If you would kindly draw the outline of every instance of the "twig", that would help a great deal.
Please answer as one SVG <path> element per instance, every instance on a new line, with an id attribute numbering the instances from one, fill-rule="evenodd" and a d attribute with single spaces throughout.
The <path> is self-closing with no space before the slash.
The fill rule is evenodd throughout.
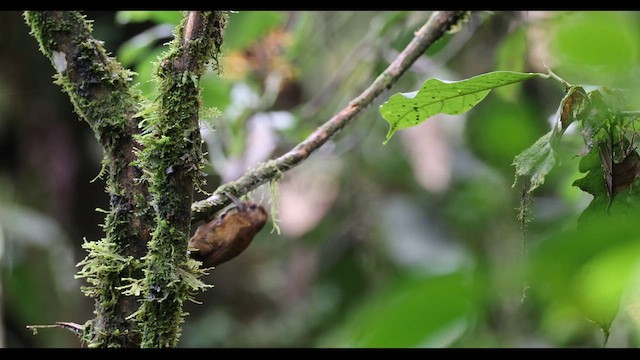
<path id="1" fill-rule="evenodd" d="M 547 78 L 552 78 L 560 82 L 564 85 L 566 90 L 568 90 L 573 86 L 565 80 L 560 77 L 556 74 L 549 68 L 545 66 L 546 70 L 547 68 L 548 73 Z"/>
<path id="2" fill-rule="evenodd" d="M 56 322 L 55 324 L 49 325 L 28 325 L 25 327 L 33 331 L 33 335 L 37 335 L 37 330 L 43 328 L 63 328 L 73 332 L 73 333 L 77 335 L 82 334 L 83 330 L 84 330 L 84 326 L 76 323 L 70 322 Z"/>
<path id="3" fill-rule="evenodd" d="M 209 198 L 192 204 L 192 222 L 207 219 L 230 202 L 224 191 L 239 196 L 248 192 L 276 177 L 299 164 L 343 128 L 357 118 L 359 114 L 381 94 L 392 87 L 397 80 L 426 50 L 464 17 L 465 11 L 442 11 L 434 12 L 427 22 L 415 34 L 414 38 L 390 65 L 375 79 L 373 83 L 343 109 L 318 128 L 304 140 L 287 153 L 260 166 L 250 171 L 238 179 L 220 186 Z"/>

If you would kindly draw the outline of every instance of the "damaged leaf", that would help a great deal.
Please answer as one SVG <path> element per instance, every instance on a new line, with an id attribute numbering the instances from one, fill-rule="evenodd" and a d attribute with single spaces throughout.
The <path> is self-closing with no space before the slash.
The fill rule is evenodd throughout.
<path id="1" fill-rule="evenodd" d="M 560 121 L 563 131 L 573 122 L 583 118 L 583 114 L 588 110 L 589 100 L 588 96 L 584 89 L 580 86 L 573 86 L 568 91 L 564 98 L 562 99 L 560 107 Z"/>
<path id="2" fill-rule="evenodd" d="M 519 177 L 527 177 L 531 184 L 526 192 L 531 192 L 544 183 L 544 179 L 554 166 L 556 161 L 556 151 L 557 141 L 553 142 L 553 138 L 558 136 L 555 129 L 539 138 L 533 145 L 522 152 L 515 157 L 513 164 L 516 168 L 516 182 Z M 515 186 L 515 181 L 513 185 Z"/>
<path id="3" fill-rule="evenodd" d="M 547 77 L 547 75 L 538 73 L 524 73 L 505 71 L 498 71 L 480 75 L 461 81 L 446 81 L 435 79 L 429 79 L 425 81 L 420 90 L 409 93 L 398 93 L 390 97 L 388 101 L 380 106 L 380 113 L 390 125 L 384 144 L 386 144 L 394 133 L 398 130 L 415 126 L 423 122 L 430 117 L 439 113 L 452 115 L 464 113 L 475 106 L 487 96 L 492 89 L 516 83 L 536 77 Z"/>

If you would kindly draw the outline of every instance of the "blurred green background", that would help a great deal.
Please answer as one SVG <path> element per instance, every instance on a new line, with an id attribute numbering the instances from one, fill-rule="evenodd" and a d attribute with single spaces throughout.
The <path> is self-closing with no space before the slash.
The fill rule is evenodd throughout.
<path id="1" fill-rule="evenodd" d="M 603 347 L 605 330 L 612 326 L 608 346 L 638 347 L 637 267 L 640 254 L 636 217 L 598 217 L 577 229 L 577 218 L 593 197 L 570 185 L 579 177 L 577 155 L 583 144 L 578 128 L 570 128 L 562 139 L 559 163 L 533 197 L 533 217 L 524 235 L 516 215 L 522 193 L 514 181 L 513 158 L 547 132 L 565 90 L 558 83 L 539 79 L 498 89 L 464 116 L 436 116 L 417 127 L 400 131 L 387 145 L 382 145 L 388 126 L 376 110 L 392 93 L 416 91 L 427 78 L 458 80 L 494 70 L 545 72 L 545 64 L 572 84 L 603 85 L 625 89 L 630 110 L 640 108 L 638 92 L 640 12 L 475 12 L 467 23 L 432 46 L 395 85 L 356 120 L 277 184 L 277 199 L 266 184 L 250 196 L 269 205 L 281 232 L 269 223 L 243 255 L 213 271 L 205 280 L 216 287 L 196 297 L 202 304 L 188 304 L 180 347 Z M 0 345 L 4 347 L 80 347 L 76 336 L 61 329 L 42 329 L 35 337 L 25 326 L 65 321 L 83 323 L 92 316 L 93 302 L 80 294 L 81 280 L 74 280 L 75 265 L 84 258 L 81 241 L 100 239 L 104 214 L 94 210 L 109 207 L 102 180 L 91 181 L 100 172 L 101 150 L 87 124 L 78 120 L 67 97 L 52 83 L 53 67 L 39 51 L 19 12 L 1 12 L 0 23 Z M 203 105 L 220 110 L 220 116 L 203 116 L 201 130 L 209 154 L 207 191 L 290 149 L 367 87 L 404 47 L 431 13 L 410 11 L 362 12 L 239 11 L 230 14 L 223 47 L 222 76 L 209 71 L 201 80 Z M 153 69 L 182 14 L 174 11 L 86 12 L 94 22 L 94 34 L 126 66 L 137 72 L 137 85 L 151 100 L 154 96 Z"/>

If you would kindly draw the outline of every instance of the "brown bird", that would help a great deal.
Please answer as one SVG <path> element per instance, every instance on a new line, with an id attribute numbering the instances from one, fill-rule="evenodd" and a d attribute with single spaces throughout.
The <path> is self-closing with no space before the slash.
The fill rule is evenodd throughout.
<path id="1" fill-rule="evenodd" d="M 236 257 L 249 246 L 253 238 L 264 226 L 269 216 L 263 206 L 252 202 L 241 202 L 233 195 L 225 193 L 234 202 L 234 206 L 221 214 L 213 220 L 199 226 L 187 245 L 196 251 L 190 251 L 190 257 L 203 262 L 204 267 L 215 267 Z"/>

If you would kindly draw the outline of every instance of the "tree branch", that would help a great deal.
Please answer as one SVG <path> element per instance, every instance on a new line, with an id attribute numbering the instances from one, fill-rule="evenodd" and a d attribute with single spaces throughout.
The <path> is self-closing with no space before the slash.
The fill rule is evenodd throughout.
<path id="1" fill-rule="evenodd" d="M 84 247 L 90 250 L 86 259 L 82 262 L 83 268 L 79 273 L 79 277 L 84 277 L 91 286 L 83 288 L 85 294 L 96 299 L 96 318 L 86 324 L 85 339 L 89 346 L 137 346 L 139 339 L 135 324 L 126 318 L 138 307 L 133 296 L 124 296 L 116 289 L 122 285 L 121 278 L 138 276 L 142 273 L 132 260 L 142 257 L 146 251 L 146 244 L 150 237 L 149 225 L 151 217 L 147 202 L 147 186 L 136 182 L 141 175 L 140 169 L 130 164 L 134 159 L 133 148 L 141 148 L 133 137 L 138 131 L 139 96 L 130 89 L 131 73 L 123 68 L 114 58 L 108 56 L 101 42 L 91 36 L 91 24 L 78 12 L 44 11 L 46 12 L 24 12 L 25 19 L 45 56 L 49 58 L 56 71 L 55 80 L 69 96 L 77 114 L 90 125 L 104 150 L 103 169 L 107 169 L 106 190 L 110 197 L 110 211 L 105 219 L 105 238 L 95 242 L 86 243 Z"/>
<path id="2" fill-rule="evenodd" d="M 202 142 L 198 124 L 200 103 L 198 81 L 210 59 L 216 59 L 222 40 L 221 34 L 225 21 L 223 13 L 192 11 L 185 16 L 168 51 L 160 62 L 156 72 L 161 94 L 152 106 L 153 114 L 147 121 L 143 134 L 139 138 L 144 147 L 138 154 L 137 162 L 144 170 L 144 179 L 148 182 L 153 206 L 156 211 L 155 226 L 146 256 L 143 300 L 139 315 L 142 322 L 142 336 L 141 347 L 173 347 L 177 345 L 184 314 L 182 307 L 185 300 L 189 299 L 194 291 L 206 287 L 196 279 L 200 273 L 195 261 L 188 262 L 187 247 L 190 230 L 190 218 L 194 187 L 202 182 Z"/>
<path id="3" fill-rule="evenodd" d="M 390 65 L 375 79 L 373 83 L 343 109 L 318 128 L 303 141 L 288 152 L 276 159 L 271 160 L 255 169 L 251 170 L 237 180 L 221 185 L 209 198 L 195 203 L 191 206 L 193 222 L 211 218 L 213 214 L 227 205 L 230 201 L 224 193 L 228 192 L 238 197 L 277 177 L 284 172 L 296 166 L 304 160 L 343 128 L 355 120 L 365 108 L 371 104 L 377 97 L 390 88 L 407 69 L 434 43 L 466 16 L 466 11 L 442 11 L 433 13 L 425 25 L 416 32 L 414 38 Z"/>

